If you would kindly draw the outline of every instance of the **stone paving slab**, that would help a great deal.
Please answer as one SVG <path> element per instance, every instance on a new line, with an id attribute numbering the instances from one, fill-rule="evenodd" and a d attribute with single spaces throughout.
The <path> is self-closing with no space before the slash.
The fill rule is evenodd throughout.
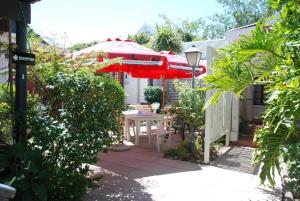
<path id="1" fill-rule="evenodd" d="M 162 154 L 157 153 L 155 149 L 145 149 L 137 147 L 125 152 L 110 152 L 106 154 L 102 153 L 98 155 L 101 159 L 97 165 L 102 167 L 103 173 L 103 179 L 99 180 L 97 184 L 98 187 L 88 192 L 83 199 L 85 201 L 125 201 L 129 200 L 146 201 L 181 201 L 185 200 L 190 201 L 228 201 L 262 201 L 267 200 L 274 201 L 281 200 L 281 193 L 280 189 L 270 189 L 266 187 L 259 186 L 260 181 L 257 175 L 252 173 L 251 174 L 239 171 L 235 171 L 210 165 L 200 165 L 188 162 L 178 161 L 162 158 Z M 233 158 L 227 157 L 228 165 L 233 164 L 233 159 L 241 161 L 238 157 L 241 157 L 243 151 L 235 149 L 230 153 Z M 249 159 L 243 159 L 243 163 L 247 162 Z M 243 152 L 248 154 L 249 149 Z"/>
<path id="2" fill-rule="evenodd" d="M 254 148 L 236 146 L 235 147 L 231 147 L 227 152 L 217 158 L 212 164 L 218 167 L 225 169 L 231 170 L 248 173 L 251 174 L 257 174 L 259 170 L 259 166 L 254 166 L 252 163 L 252 157 L 254 150 Z"/>

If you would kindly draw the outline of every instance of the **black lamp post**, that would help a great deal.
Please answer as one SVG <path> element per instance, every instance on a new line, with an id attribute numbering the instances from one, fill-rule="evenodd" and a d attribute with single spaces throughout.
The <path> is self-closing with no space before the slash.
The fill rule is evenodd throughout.
<path id="1" fill-rule="evenodd" d="M 188 63 L 192 68 L 192 87 L 194 93 L 195 83 L 195 69 L 199 64 L 201 57 L 202 54 L 194 45 L 188 49 L 184 52 L 187 59 Z M 194 137 L 195 128 L 193 124 L 191 127 L 190 145 L 189 143 L 189 145 L 192 152 L 194 152 L 195 136 Z M 196 102 L 194 100 L 194 95 L 192 98 L 192 102 Z M 194 104 L 192 110 L 195 111 Z"/>

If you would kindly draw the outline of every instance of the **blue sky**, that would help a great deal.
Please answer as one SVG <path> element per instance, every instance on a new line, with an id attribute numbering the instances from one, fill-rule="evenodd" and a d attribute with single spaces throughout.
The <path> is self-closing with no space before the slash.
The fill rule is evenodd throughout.
<path id="1" fill-rule="evenodd" d="M 86 42 L 96 40 L 103 40 L 109 37 L 113 38 L 118 37 L 125 37 L 129 34 L 133 34 L 145 23 L 152 25 L 159 21 L 159 13 L 165 14 L 174 21 L 181 19 L 186 19 L 193 20 L 202 17 L 208 16 L 221 11 L 221 6 L 214 0 L 125 0 L 51 0 L 43 0 L 32 5 L 32 21 L 31 25 L 38 33 L 61 41 L 65 34 L 67 46 L 77 42 Z"/>

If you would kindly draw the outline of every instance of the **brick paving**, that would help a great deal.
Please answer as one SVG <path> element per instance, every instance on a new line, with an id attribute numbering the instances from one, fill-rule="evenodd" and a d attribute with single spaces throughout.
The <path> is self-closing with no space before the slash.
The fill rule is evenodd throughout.
<path id="1" fill-rule="evenodd" d="M 163 154 L 157 152 L 153 144 L 148 145 L 147 142 L 141 139 L 141 146 L 137 147 L 133 146 L 129 151 L 121 152 L 117 152 L 99 153 L 99 161 L 96 165 L 100 168 L 103 175 L 103 178 L 97 182 L 97 187 L 91 190 L 84 196 L 83 201 L 163 201 L 179 201 L 183 200 L 194 201 L 225 201 L 262 201 L 266 200 L 273 201 L 281 200 L 281 191 L 279 187 L 272 189 L 266 187 L 260 186 L 260 182 L 255 169 L 249 167 L 250 156 L 253 150 L 232 148 L 227 152 L 212 165 L 202 165 L 163 158 Z"/>
<path id="2" fill-rule="evenodd" d="M 254 151 L 254 148 L 244 147 L 232 147 L 224 154 L 218 157 L 212 164 L 218 167 L 225 169 L 241 172 L 249 173 L 254 175 L 258 174 L 259 168 L 259 166 L 254 166 L 252 163 L 252 155 Z"/>

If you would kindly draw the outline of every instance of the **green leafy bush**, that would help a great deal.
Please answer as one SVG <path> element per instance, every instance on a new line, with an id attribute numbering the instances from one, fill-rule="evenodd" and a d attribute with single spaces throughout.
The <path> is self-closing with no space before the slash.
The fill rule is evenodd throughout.
<path id="1" fill-rule="evenodd" d="M 215 61 L 213 65 L 214 70 L 213 74 L 206 77 L 208 88 L 216 91 L 210 102 L 216 103 L 222 94 L 231 91 L 239 95 L 250 85 L 257 84 L 263 84 L 267 86 L 268 94 L 267 108 L 263 117 L 263 126 L 255 134 L 255 141 L 258 146 L 255 152 L 254 162 L 262 164 L 260 175 L 262 182 L 269 181 L 270 184 L 275 184 L 274 178 L 276 171 L 280 171 L 281 160 L 283 156 L 290 165 L 291 179 L 295 180 L 295 185 L 293 189 L 299 189 L 299 172 L 300 166 L 297 164 L 299 160 L 299 155 L 294 154 L 296 148 L 300 141 L 300 128 L 299 124 L 300 120 L 300 83 L 299 79 L 300 73 L 299 66 L 300 62 L 299 39 L 300 31 L 299 27 L 300 21 L 300 8 L 299 1 L 293 0 L 270 0 L 270 6 L 278 13 L 278 17 L 274 23 L 270 25 L 268 18 L 265 22 L 259 22 L 249 36 L 243 36 L 240 40 L 221 50 L 219 56 Z"/>
<path id="2" fill-rule="evenodd" d="M 289 177 L 292 179 L 288 186 L 293 193 L 295 198 L 300 198 L 300 159 L 299 155 L 300 151 L 300 144 L 299 142 L 289 146 L 285 151 L 284 158 L 288 165 L 289 173 Z"/>
<path id="3" fill-rule="evenodd" d="M 103 76 L 97 76 L 91 71 L 98 66 L 85 67 L 82 61 L 86 58 L 82 58 L 78 61 L 68 61 L 57 48 L 41 45 L 39 40 L 33 40 L 32 47 L 37 56 L 37 64 L 33 67 L 28 66 L 29 78 L 35 86 L 33 91 L 39 95 L 28 95 L 28 109 L 27 113 L 28 133 L 26 143 L 20 143 L 12 145 L 0 143 L 0 181 L 13 186 L 17 188 L 17 200 L 31 201 L 46 200 L 55 200 L 60 201 L 79 200 L 90 183 L 86 178 L 89 171 L 88 164 L 96 163 L 98 152 L 109 147 L 112 143 L 120 141 L 121 135 L 121 113 L 125 108 L 125 97 L 123 88 L 115 81 Z M 5 122 L 11 113 L 11 103 L 7 90 L 0 98 L 1 129 L 4 124 L 11 126 L 11 122 Z"/>
<path id="4" fill-rule="evenodd" d="M 189 150 L 188 142 L 189 141 L 185 140 L 181 142 L 177 147 L 166 150 L 164 157 L 171 158 L 185 161 L 189 161 L 193 158 Z"/>
<path id="5" fill-rule="evenodd" d="M 140 32 L 142 33 L 138 33 L 133 35 L 128 35 L 128 39 L 131 40 L 135 41 L 136 42 L 141 45 L 147 44 L 150 40 L 150 38 L 151 38 L 149 33 L 145 32 Z"/>
<path id="6" fill-rule="evenodd" d="M 47 105 L 40 105 L 38 96 L 30 96 L 28 103 L 28 126 L 31 131 L 28 136 L 28 143 L 21 146 L 22 148 L 17 144 L 7 150 L 1 150 L 1 180 L 17 188 L 18 196 L 25 200 L 78 200 L 85 192 L 89 183 L 86 177 L 89 171 L 87 164 L 91 164 L 97 162 L 97 153 L 103 149 L 107 149 L 113 142 L 118 142 L 121 136 L 121 124 L 120 119 L 121 113 L 125 107 L 124 98 L 124 91 L 118 83 L 105 77 L 96 76 L 92 73 L 85 71 L 80 71 L 71 74 L 63 73 L 58 73 L 50 77 L 45 81 L 47 93 L 53 98 L 47 99 L 45 98 Z M 7 177 L 2 175 L 15 175 L 12 177 Z"/>
<path id="7" fill-rule="evenodd" d="M 1 181 L 16 188 L 17 189 L 16 200 L 29 201 L 40 201 L 38 200 L 47 201 L 48 199 L 48 192 L 50 191 L 51 187 L 49 178 L 51 178 L 51 174 L 50 167 L 44 164 L 41 150 L 39 148 L 31 147 L 23 143 L 18 143 L 11 146 L 7 146 L 5 149 L 1 146 L 0 153 L 0 158 L 1 162 L 0 169 L 0 177 Z"/>
<path id="8" fill-rule="evenodd" d="M 12 124 L 11 117 L 12 117 L 11 104 L 13 104 L 9 96 L 9 92 L 8 85 L 4 84 L 0 84 L 0 144 L 4 144 L 11 143 L 12 141 L 12 131 L 11 133 L 12 128 Z"/>
<path id="9" fill-rule="evenodd" d="M 178 101 L 173 104 L 171 111 L 174 114 L 177 124 L 193 126 L 198 129 L 203 128 L 205 123 L 205 112 L 204 108 L 205 102 L 205 92 L 204 92 L 199 88 L 198 87 L 193 90 L 189 84 L 176 81 L 173 83 L 175 84 L 175 88 L 178 93 L 179 97 Z"/>
<path id="10" fill-rule="evenodd" d="M 196 135 L 195 146 L 195 153 L 191 153 L 189 145 L 189 140 L 187 139 L 183 140 L 177 147 L 166 150 L 164 156 L 167 158 L 175 159 L 178 160 L 195 162 L 199 162 L 204 159 L 202 158 L 204 157 L 201 158 L 203 151 L 202 145 L 203 145 L 202 137 L 200 135 Z M 214 157 L 216 155 L 216 151 L 213 149 L 210 150 L 215 152 L 213 153 Z"/>
<path id="11" fill-rule="evenodd" d="M 53 199 L 60 200 L 74 200 L 81 196 L 85 191 L 88 183 L 84 178 L 87 174 L 89 170 L 87 166 L 82 164 L 97 162 L 97 152 L 103 149 L 107 149 L 111 144 L 120 140 L 121 136 L 121 127 L 120 116 L 125 107 L 124 98 L 124 91 L 118 83 L 105 77 L 96 76 L 92 73 L 84 71 L 79 71 L 73 74 L 58 73 L 47 80 L 47 86 L 48 92 L 53 98 L 48 103 L 49 107 L 48 111 L 52 117 L 42 115 L 40 119 L 33 117 L 30 119 L 32 127 L 33 143 L 36 146 L 41 146 L 46 152 L 53 153 L 44 158 L 54 171 L 53 180 L 53 192 L 51 192 Z"/>
<path id="12" fill-rule="evenodd" d="M 156 87 L 150 86 L 146 88 L 145 89 L 144 93 L 145 99 L 146 101 L 151 104 L 152 103 L 157 102 L 161 104 L 162 104 L 162 99 L 163 93 L 161 88 L 160 87 Z"/>

